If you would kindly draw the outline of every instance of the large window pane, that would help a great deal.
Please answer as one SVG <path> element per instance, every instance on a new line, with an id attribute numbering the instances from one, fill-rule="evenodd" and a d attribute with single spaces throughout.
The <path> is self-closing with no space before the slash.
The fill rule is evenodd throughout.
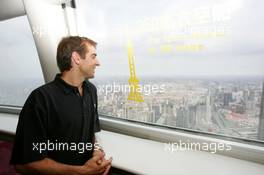
<path id="1" fill-rule="evenodd" d="M 263 2 L 246 0 L 198 1 L 188 0 L 184 1 L 176 0 L 140 1 L 118 0 L 105 1 L 101 0 L 80 1 L 78 8 L 82 10 L 79 16 L 85 17 L 84 22 L 79 18 L 81 32 L 99 42 L 98 51 L 101 64 L 96 73 L 96 77 L 94 81 L 97 85 L 99 90 L 99 107 L 100 113 L 116 117 L 162 125 L 214 133 L 235 137 L 257 140 L 261 138 L 258 128 L 264 127 L 260 125 L 261 96 L 263 92 L 264 62 L 264 26 L 262 22 L 264 18 L 261 8 L 264 4 Z"/>
<path id="2" fill-rule="evenodd" d="M 35 88 L 40 85 L 44 82 L 42 73 L 35 45 L 33 39 L 29 24 L 25 16 L 7 20 L 0 22 L 0 51 L 1 55 L 0 62 L 0 105 L 22 106 L 30 92 Z"/>

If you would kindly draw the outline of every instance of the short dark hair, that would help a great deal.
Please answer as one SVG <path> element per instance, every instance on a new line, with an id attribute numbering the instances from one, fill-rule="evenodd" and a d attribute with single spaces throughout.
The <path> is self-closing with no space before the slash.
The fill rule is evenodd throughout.
<path id="1" fill-rule="evenodd" d="M 56 56 L 58 68 L 59 68 L 61 72 L 63 72 L 67 70 L 70 70 L 72 66 L 71 65 L 71 57 L 73 52 L 76 51 L 84 60 L 86 52 L 89 52 L 89 50 L 87 50 L 86 43 L 87 43 L 95 47 L 96 47 L 97 43 L 94 41 L 86 37 L 74 36 L 63 37 L 62 39 L 58 45 L 57 50 L 57 54 Z"/>

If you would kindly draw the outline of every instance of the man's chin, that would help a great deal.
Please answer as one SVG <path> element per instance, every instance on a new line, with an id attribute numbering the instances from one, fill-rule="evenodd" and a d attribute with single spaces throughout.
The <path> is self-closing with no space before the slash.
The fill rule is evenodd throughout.
<path id="1" fill-rule="evenodd" d="M 93 79 L 94 77 L 94 75 L 90 75 L 85 77 L 87 78 L 85 79 Z"/>

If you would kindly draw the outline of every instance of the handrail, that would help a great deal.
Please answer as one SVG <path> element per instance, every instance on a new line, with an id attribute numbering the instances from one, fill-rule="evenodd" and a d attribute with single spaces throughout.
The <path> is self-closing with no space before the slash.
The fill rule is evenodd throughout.
<path id="1" fill-rule="evenodd" d="M 23 107 L 15 106 L 10 106 L 4 105 L 0 105 L 0 112 L 12 114 L 19 114 L 22 108 Z"/>

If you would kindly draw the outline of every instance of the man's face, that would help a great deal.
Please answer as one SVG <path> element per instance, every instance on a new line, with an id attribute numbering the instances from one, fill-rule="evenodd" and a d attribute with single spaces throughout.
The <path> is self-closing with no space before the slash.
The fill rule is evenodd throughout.
<path id="1" fill-rule="evenodd" d="M 85 58 L 80 60 L 80 70 L 86 79 L 87 78 L 94 78 L 95 70 L 96 67 L 100 65 L 99 61 L 97 60 L 97 56 L 95 47 L 91 45 L 87 44 L 86 45 L 86 46 L 88 50 L 89 51 L 85 54 Z"/>

